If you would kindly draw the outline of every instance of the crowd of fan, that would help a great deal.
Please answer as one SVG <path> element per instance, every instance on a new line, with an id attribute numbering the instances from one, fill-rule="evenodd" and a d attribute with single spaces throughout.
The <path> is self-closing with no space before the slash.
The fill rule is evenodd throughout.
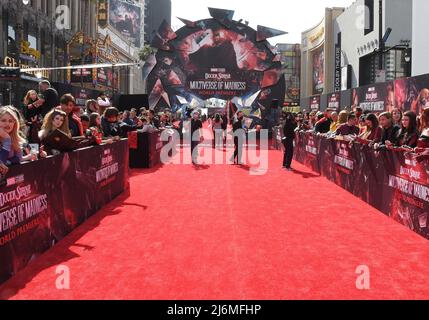
<path id="1" fill-rule="evenodd" d="M 415 153 L 417 160 L 421 161 L 429 159 L 429 108 L 423 110 L 421 114 L 417 114 L 411 111 L 403 113 L 400 109 L 395 109 L 391 112 L 373 113 L 365 111 L 358 107 L 351 112 L 344 110 L 338 113 L 337 111 L 328 109 L 324 112 L 301 112 L 295 115 L 295 119 L 297 127 L 296 132 L 305 131 L 331 138 L 366 145 L 377 150 L 386 150 Z"/>
<path id="2" fill-rule="evenodd" d="M 61 153 L 58 148 L 50 143 L 48 137 L 57 129 L 76 142 L 76 149 L 104 143 L 112 143 L 128 136 L 129 132 L 139 130 L 146 132 L 152 132 L 171 125 L 172 117 L 170 113 L 161 113 L 158 118 L 154 111 L 144 108 L 121 112 L 117 108 L 113 107 L 111 102 L 105 94 L 101 93 L 97 100 L 88 100 L 85 108 L 77 107 L 75 98 L 70 94 L 59 97 L 55 89 L 50 86 L 49 82 L 44 81 L 39 84 L 40 94 L 33 90 L 29 91 L 25 97 L 23 106 L 19 108 L 11 106 L 0 106 L 0 175 L 4 176 L 8 171 L 8 167 L 26 161 L 32 161 Z"/>

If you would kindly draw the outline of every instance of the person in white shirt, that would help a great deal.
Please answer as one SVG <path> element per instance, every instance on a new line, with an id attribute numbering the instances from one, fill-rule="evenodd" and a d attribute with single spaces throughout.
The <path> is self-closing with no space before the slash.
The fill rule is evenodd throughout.
<path id="1" fill-rule="evenodd" d="M 105 94 L 103 91 L 99 96 L 97 101 L 100 108 L 100 114 L 104 114 L 104 110 L 110 107 L 111 107 L 111 103 L 109 99 Z"/>

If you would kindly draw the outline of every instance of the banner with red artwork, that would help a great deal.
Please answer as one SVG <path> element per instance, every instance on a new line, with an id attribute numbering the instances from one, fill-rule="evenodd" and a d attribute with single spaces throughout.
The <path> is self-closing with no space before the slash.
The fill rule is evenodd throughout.
<path id="1" fill-rule="evenodd" d="M 429 163 L 419 163 L 412 156 L 397 152 L 385 151 L 375 151 L 366 146 L 327 138 L 307 133 L 299 133 L 297 140 L 295 152 L 295 160 L 305 165 L 345 189 L 390 217 L 429 240 Z"/>
<path id="2" fill-rule="evenodd" d="M 128 144 L 127 139 L 113 144 L 95 147 L 64 154 L 39 161 L 11 167 L 6 179 L 2 181 L 0 189 L 0 283 L 4 282 L 62 239 L 92 215 L 128 188 Z"/>

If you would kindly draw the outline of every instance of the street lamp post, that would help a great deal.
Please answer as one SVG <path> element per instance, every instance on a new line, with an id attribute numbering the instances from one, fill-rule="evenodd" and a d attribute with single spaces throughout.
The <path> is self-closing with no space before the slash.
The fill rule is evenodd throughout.
<path id="1" fill-rule="evenodd" d="M 379 0 L 379 47 L 380 45 L 379 52 L 379 70 L 383 70 L 383 53 L 385 49 L 385 44 L 383 40 L 383 0 Z"/>
<path id="2" fill-rule="evenodd" d="M 24 37 L 23 32 L 23 25 L 24 21 L 23 14 L 24 5 L 23 1 L 17 1 L 17 11 L 16 18 L 15 33 L 16 55 L 16 59 L 18 67 L 20 67 L 21 63 L 21 57 L 20 59 L 21 49 L 21 41 L 22 43 Z M 16 83 L 15 103 L 17 107 L 21 100 L 21 79 L 19 79 Z"/>

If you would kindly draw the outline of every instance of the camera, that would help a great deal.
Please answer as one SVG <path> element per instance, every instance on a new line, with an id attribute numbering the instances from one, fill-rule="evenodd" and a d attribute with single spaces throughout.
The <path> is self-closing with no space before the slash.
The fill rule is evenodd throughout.
<path id="1" fill-rule="evenodd" d="M 93 131 L 89 129 L 88 128 L 85 132 L 85 137 L 90 138 L 94 136 Z"/>

